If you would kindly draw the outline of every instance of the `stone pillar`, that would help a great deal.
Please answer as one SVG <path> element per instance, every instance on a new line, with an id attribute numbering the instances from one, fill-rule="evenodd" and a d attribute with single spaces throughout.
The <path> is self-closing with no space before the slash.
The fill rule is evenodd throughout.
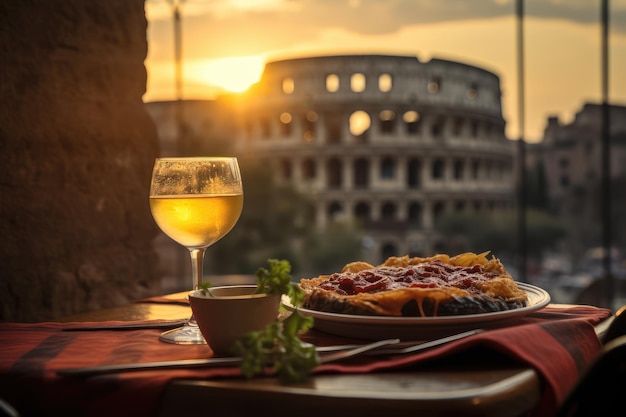
<path id="1" fill-rule="evenodd" d="M 324 145 L 327 141 L 326 128 L 325 113 L 317 113 L 317 119 L 314 125 L 315 135 L 314 143 L 321 145 Z"/>
<path id="2" fill-rule="evenodd" d="M 354 163 L 354 159 L 350 157 L 343 157 L 342 160 L 342 188 L 346 191 L 350 191 L 354 189 L 354 168 L 353 170 Z"/>
<path id="3" fill-rule="evenodd" d="M 372 221 L 376 222 L 381 220 L 382 210 L 381 210 L 383 202 L 378 199 L 374 200 L 371 200 L 371 210 L 370 217 Z"/>
<path id="4" fill-rule="evenodd" d="M 421 171 L 421 183 L 423 189 L 430 189 L 432 181 L 432 171 L 433 159 L 431 155 L 423 157 L 420 165 Z"/>
<path id="5" fill-rule="evenodd" d="M 424 230 L 429 231 L 433 229 L 434 222 L 433 207 L 433 202 L 429 200 L 423 202 L 422 209 L 422 226 Z"/>
<path id="6" fill-rule="evenodd" d="M 369 163 L 368 167 L 369 171 L 369 185 L 370 183 L 369 189 L 373 191 L 379 189 L 380 173 L 380 157 L 376 154 L 372 154 L 369 159 Z"/>
<path id="7" fill-rule="evenodd" d="M 145 59 L 147 54 L 146 21 L 143 0 L 5 0 L 0 3 L 0 80 L 0 193 L 0 321 L 42 321 L 65 315 L 123 304 L 135 299 L 158 293 L 161 280 L 156 271 L 157 258 L 152 243 L 158 232 L 149 211 L 148 194 L 151 171 L 158 149 L 156 129 L 142 102 L 146 87 Z"/>
<path id="8" fill-rule="evenodd" d="M 297 112 L 290 112 L 292 119 L 291 124 L 292 130 L 290 138 L 294 139 L 300 142 L 304 141 L 304 133 L 302 120 L 305 116 Z"/>
<path id="9" fill-rule="evenodd" d="M 463 159 L 464 168 L 463 173 L 463 181 L 466 185 L 467 184 L 472 182 L 472 159 L 468 157 L 464 158 Z"/>
<path id="10" fill-rule="evenodd" d="M 316 178 L 317 190 L 325 190 L 327 187 L 327 161 L 325 157 L 321 156 L 315 158 L 316 170 Z"/>
<path id="11" fill-rule="evenodd" d="M 398 190 L 404 190 L 408 188 L 407 186 L 408 182 L 407 176 L 408 168 L 408 162 L 406 156 L 401 156 L 396 159 L 397 163 L 396 168 L 396 182 Z"/>
<path id="12" fill-rule="evenodd" d="M 396 219 L 403 222 L 407 222 L 408 220 L 408 208 L 409 202 L 404 199 L 406 198 L 398 198 L 397 201 L 397 208 Z"/>
<path id="13" fill-rule="evenodd" d="M 453 159 L 449 157 L 445 157 L 444 159 L 443 157 L 444 167 L 444 173 L 443 182 L 445 186 L 448 186 L 452 181 L 453 183 L 454 173 L 454 161 Z"/>

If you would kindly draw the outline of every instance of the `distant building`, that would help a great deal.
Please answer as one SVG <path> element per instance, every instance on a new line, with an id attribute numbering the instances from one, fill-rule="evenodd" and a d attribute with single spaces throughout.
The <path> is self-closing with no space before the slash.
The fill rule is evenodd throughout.
<path id="1" fill-rule="evenodd" d="M 542 141 L 533 149 L 534 159 L 539 158 L 543 163 L 548 187 L 549 199 L 554 205 L 560 205 L 562 201 L 574 188 L 591 185 L 596 186 L 601 179 L 602 171 L 602 106 L 598 104 L 586 103 L 570 124 L 561 123 L 557 117 L 549 117 Z M 611 105 L 609 110 L 611 144 L 610 155 L 611 177 L 626 177 L 626 106 Z"/>
<path id="2" fill-rule="evenodd" d="M 529 146 L 528 151 L 527 168 L 531 174 L 540 178 L 545 195 L 546 206 L 568 229 L 568 238 L 566 252 L 570 253 L 574 262 L 579 261 L 588 249 L 602 245 L 603 198 L 602 178 L 603 174 L 602 141 L 602 104 L 586 103 L 570 123 L 563 123 L 555 117 L 549 117 L 542 142 Z M 617 247 L 626 248 L 626 223 L 623 212 L 626 202 L 626 106 L 610 105 L 609 110 L 610 130 L 609 158 L 611 187 L 609 200 L 612 206 L 611 226 L 612 242 Z"/>
<path id="3" fill-rule="evenodd" d="M 462 63 L 433 59 L 425 63 L 411 56 L 349 55 L 314 57 L 268 62 L 260 81 L 247 95 L 239 109 L 240 130 L 237 143 L 241 153 L 264 161 L 273 168 L 276 181 L 291 184 L 312 197 L 316 203 L 316 224 L 321 228 L 332 222 L 358 223 L 367 234 L 373 253 L 380 259 L 393 254 L 426 255 L 436 251 L 439 243 L 435 230 L 436 218 L 447 212 L 490 212 L 514 210 L 514 144 L 505 137 L 505 121 L 502 116 L 499 77 L 489 71 Z"/>

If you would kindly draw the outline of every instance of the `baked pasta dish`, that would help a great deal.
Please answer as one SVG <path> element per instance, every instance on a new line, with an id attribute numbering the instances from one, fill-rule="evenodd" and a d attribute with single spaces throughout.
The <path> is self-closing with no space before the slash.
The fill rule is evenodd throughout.
<path id="1" fill-rule="evenodd" d="M 305 293 L 304 308 L 324 312 L 356 315 L 426 317 L 476 314 L 509 310 L 527 306 L 527 295 L 517 284 L 496 257 L 487 258 L 488 252 L 477 254 L 468 252 L 451 257 L 443 254 L 425 258 L 415 257 L 389 257 L 382 265 L 375 266 L 365 262 L 355 262 L 345 265 L 341 272 L 310 279 L 302 279 L 299 284 Z"/>

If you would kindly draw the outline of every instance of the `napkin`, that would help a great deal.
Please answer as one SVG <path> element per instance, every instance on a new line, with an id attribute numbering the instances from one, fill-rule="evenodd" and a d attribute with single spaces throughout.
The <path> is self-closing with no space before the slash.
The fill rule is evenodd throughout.
<path id="1" fill-rule="evenodd" d="M 602 347 L 593 326 L 612 315 L 610 310 L 588 306 L 573 306 L 568 308 L 556 307 L 547 307 L 520 320 L 514 325 L 488 331 L 415 355 L 399 357 L 391 360 L 353 365 L 340 363 L 323 365 L 317 371 L 340 372 L 372 372 L 380 370 L 398 369 L 429 361 L 450 358 L 470 351 L 474 354 L 481 352 L 483 357 L 496 353 L 509 359 L 514 363 L 530 365 L 537 371 L 542 381 L 543 390 L 541 404 L 534 412 L 533 416 L 553 416 L 555 412 L 575 383 L 597 356 Z"/>
<path id="2" fill-rule="evenodd" d="M 203 358 L 212 355 L 207 345 L 173 345 L 158 341 L 159 330 L 67 332 L 62 329 L 77 324 L 46 323 L 30 324 L 0 323 L 0 396 L 19 410 L 23 417 L 31 415 L 77 415 L 94 416 L 107 415 L 140 417 L 156 415 L 160 396 L 169 381 L 178 378 L 204 379 L 209 378 L 240 377 L 239 368 L 184 369 L 134 372 L 91 377 L 86 379 L 56 376 L 56 371 L 62 368 L 124 363 Z M 404 369 L 439 360 L 458 357 L 471 352 L 482 352 L 481 357 L 488 357 L 494 352 L 512 362 L 532 366 L 540 375 L 544 392 L 540 406 L 535 411 L 536 416 L 552 415 L 573 385 L 602 348 L 592 326 L 611 316 L 611 311 L 595 307 L 577 306 L 563 308 L 549 306 L 503 328 L 491 330 L 433 349 L 410 355 L 395 357 L 363 357 L 347 362 L 324 364 L 315 369 L 314 373 L 357 373 Z M 346 339 L 311 330 L 302 339 L 322 344 L 345 343 Z"/>

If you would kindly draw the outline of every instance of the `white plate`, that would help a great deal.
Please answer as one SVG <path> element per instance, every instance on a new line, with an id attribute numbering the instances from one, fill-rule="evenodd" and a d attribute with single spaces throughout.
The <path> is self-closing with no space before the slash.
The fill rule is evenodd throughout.
<path id="1" fill-rule="evenodd" d="M 517 283 L 520 288 L 527 293 L 528 301 L 527 306 L 506 311 L 465 315 L 434 317 L 397 317 L 353 315 L 331 313 L 299 308 L 300 313 L 314 318 L 314 327 L 319 330 L 340 336 L 367 339 L 398 338 L 406 340 L 420 340 L 441 337 L 471 329 L 492 327 L 502 325 L 502 321 L 508 321 L 523 317 L 544 307 L 550 302 L 550 295 L 544 289 L 525 283 Z M 293 310 L 294 307 L 283 299 L 283 303 L 286 308 Z"/>

